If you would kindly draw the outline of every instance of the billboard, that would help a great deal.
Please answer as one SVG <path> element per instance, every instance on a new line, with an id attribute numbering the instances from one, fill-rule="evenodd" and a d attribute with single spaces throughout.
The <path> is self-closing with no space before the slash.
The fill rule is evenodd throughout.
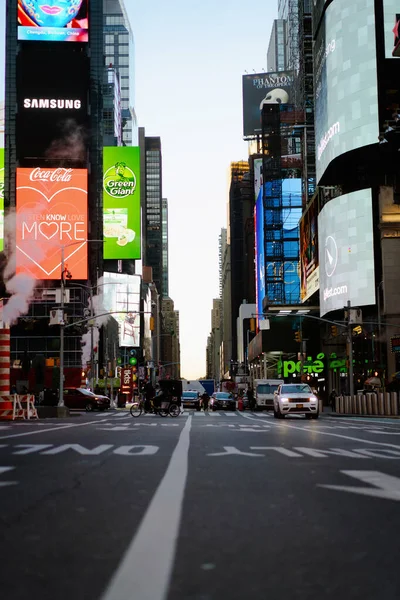
<path id="1" fill-rule="evenodd" d="M 374 261 L 372 199 L 371 190 L 366 189 L 341 196 L 330 201 L 325 205 L 318 217 L 319 256 L 320 272 L 320 311 L 321 317 L 332 310 L 343 309 L 349 300 L 352 306 L 357 307 L 375 303 L 375 284 Z"/>
<path id="2" fill-rule="evenodd" d="M 88 19 L 89 11 L 88 6 L 89 0 L 48 0 L 44 2 L 37 0 L 18 0 L 18 40 L 61 42 L 88 42 Z"/>
<path id="3" fill-rule="evenodd" d="M 300 222 L 300 258 L 301 280 L 300 294 L 302 303 L 306 300 L 319 289 L 319 263 L 318 240 L 318 203 L 315 199 L 304 214 Z"/>
<path id="4" fill-rule="evenodd" d="M 86 166 L 89 125 L 88 103 L 89 77 L 89 58 L 83 54 L 77 45 L 57 46 L 55 50 L 49 51 L 47 46 L 35 44 L 28 49 L 24 47 L 17 57 L 17 103 L 16 126 L 18 159 L 32 158 L 61 159 L 75 160 L 74 166 L 78 166 L 75 161 L 82 161 Z"/>
<path id="5" fill-rule="evenodd" d="M 6 2 L 0 2 L 0 148 L 4 148 L 4 137 L 5 115 L 5 102 L 4 104 L 5 96 L 5 39 L 6 17 Z"/>
<path id="6" fill-rule="evenodd" d="M 261 135 L 262 131 L 261 120 L 261 111 L 264 104 L 285 104 L 293 102 L 292 96 L 293 76 L 293 72 L 264 73 L 259 74 L 243 75 L 243 136 L 246 137 L 250 136 Z"/>
<path id="7" fill-rule="evenodd" d="M 140 194 L 140 147 L 129 147 L 104 147 L 103 152 L 103 213 L 104 259 L 141 259 L 141 217 Z"/>
<path id="8" fill-rule="evenodd" d="M 379 132 L 375 24 L 374 0 L 335 0 L 327 6 L 316 38 L 314 55 L 315 93 L 316 174 L 319 182 L 330 162 L 342 154 L 367 145 L 377 143 Z"/>
<path id="9" fill-rule="evenodd" d="M 400 7 L 397 0 L 383 0 L 384 18 L 385 53 L 386 58 L 400 57 Z"/>
<path id="10" fill-rule="evenodd" d="M 256 276 L 256 296 L 257 314 L 260 315 L 263 313 L 263 301 L 266 292 L 265 287 L 265 256 L 264 233 L 264 219 L 263 196 L 263 180 L 262 171 L 263 163 L 262 159 L 254 159 L 254 179 L 255 201 L 255 209 L 254 213 L 255 219 L 255 254 Z M 261 317 L 257 317 L 258 322 Z"/>
<path id="11" fill-rule="evenodd" d="M 0 252 L 4 251 L 4 148 L 0 148 Z"/>
<path id="12" fill-rule="evenodd" d="M 17 273 L 25 272 L 36 279 L 49 280 L 61 280 L 61 246 L 65 246 L 64 253 L 65 264 L 74 279 L 87 279 L 88 274 L 87 263 L 87 229 L 88 221 L 87 198 L 87 185 L 88 175 L 86 169 L 51 168 L 17 168 L 16 193 L 16 267 Z"/>
<path id="13" fill-rule="evenodd" d="M 103 305 L 106 310 L 111 312 L 114 319 L 118 322 L 119 328 L 119 347 L 140 347 L 140 299 L 141 277 L 138 275 L 128 275 L 117 273 L 105 272 L 103 278 L 102 292 L 103 298 Z"/>

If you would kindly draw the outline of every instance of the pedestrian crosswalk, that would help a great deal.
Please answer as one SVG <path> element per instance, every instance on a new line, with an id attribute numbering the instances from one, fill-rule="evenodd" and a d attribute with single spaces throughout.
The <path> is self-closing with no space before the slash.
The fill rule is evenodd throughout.
<path id="1" fill-rule="evenodd" d="M 187 417 L 191 415 L 195 418 L 216 418 L 220 417 L 237 418 L 242 416 L 242 413 L 235 411 L 211 411 L 207 412 L 191 410 L 184 410 L 180 416 L 183 417 Z M 109 419 L 110 418 L 120 421 L 132 418 L 128 409 L 120 409 L 118 410 L 110 410 L 105 413 L 104 412 L 96 414 L 95 416 Z M 247 412 L 249 416 L 261 418 L 269 418 L 273 415 L 265 410 L 261 412 Z M 141 418 L 153 418 L 157 415 L 146 413 L 142 413 Z"/>

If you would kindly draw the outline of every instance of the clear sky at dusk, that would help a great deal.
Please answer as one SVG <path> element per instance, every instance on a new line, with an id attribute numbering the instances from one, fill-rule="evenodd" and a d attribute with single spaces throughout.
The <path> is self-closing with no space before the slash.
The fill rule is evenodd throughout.
<path id="1" fill-rule="evenodd" d="M 135 38 L 136 51 L 135 104 L 139 126 L 145 127 L 147 136 L 161 136 L 163 156 L 163 196 L 169 199 L 169 238 L 170 294 L 180 315 L 182 376 L 189 378 L 204 376 L 207 338 L 210 332 L 212 299 L 219 296 L 218 239 L 221 228 L 227 225 L 228 173 L 230 162 L 247 158 L 247 145 L 242 139 L 242 112 L 241 77 L 243 73 L 266 70 L 266 56 L 273 19 L 277 18 L 277 0 L 255 0 L 249 5 L 238 0 L 173 0 L 169 2 L 162 0 L 125 0 Z M 4 92 L 4 44 L 0 43 L 0 99 Z M 0 0 L 1 17 L 6 0 Z"/>
<path id="2" fill-rule="evenodd" d="M 242 139 L 242 110 L 241 79 L 242 73 L 266 70 L 266 56 L 272 24 L 277 15 L 277 0 L 255 0 L 249 5 L 238 0 L 204 0 L 200 1 L 174 0 L 170 3 L 163 0 L 125 0 L 135 38 L 136 52 L 136 109 L 140 126 L 145 126 L 147 136 L 161 136 L 163 156 L 163 195 L 169 199 L 169 228 L 170 294 L 180 315 L 180 328 L 182 376 L 190 379 L 205 375 L 206 342 L 211 329 L 212 299 L 219 297 L 218 239 L 221 228 L 227 225 L 228 171 L 231 161 L 247 159 L 247 145 Z"/>

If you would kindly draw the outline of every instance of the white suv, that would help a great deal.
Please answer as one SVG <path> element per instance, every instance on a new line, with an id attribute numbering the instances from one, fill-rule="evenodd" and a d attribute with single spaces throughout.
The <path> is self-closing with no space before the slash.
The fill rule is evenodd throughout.
<path id="1" fill-rule="evenodd" d="M 274 395 L 274 418 L 283 418 L 288 414 L 304 414 L 308 418 L 318 419 L 319 413 L 319 404 L 318 399 L 314 394 L 308 384 L 298 383 L 293 383 L 289 384 L 281 384 L 278 388 Z"/>

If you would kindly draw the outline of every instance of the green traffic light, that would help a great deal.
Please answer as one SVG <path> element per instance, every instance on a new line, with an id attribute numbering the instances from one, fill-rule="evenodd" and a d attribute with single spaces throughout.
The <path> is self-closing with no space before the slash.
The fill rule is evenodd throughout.
<path id="1" fill-rule="evenodd" d="M 129 360 L 129 364 L 133 366 L 135 366 L 137 363 L 137 359 L 135 357 L 131 357 Z"/>

